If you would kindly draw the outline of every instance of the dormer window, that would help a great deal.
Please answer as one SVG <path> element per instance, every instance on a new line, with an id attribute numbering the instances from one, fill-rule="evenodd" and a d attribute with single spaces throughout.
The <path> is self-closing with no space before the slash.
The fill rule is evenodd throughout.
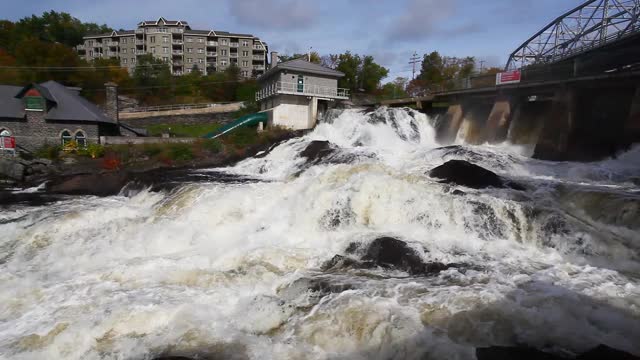
<path id="1" fill-rule="evenodd" d="M 38 90 L 32 88 L 26 92 L 24 96 L 25 110 L 30 111 L 44 111 L 44 103 L 45 105 L 44 99 Z"/>

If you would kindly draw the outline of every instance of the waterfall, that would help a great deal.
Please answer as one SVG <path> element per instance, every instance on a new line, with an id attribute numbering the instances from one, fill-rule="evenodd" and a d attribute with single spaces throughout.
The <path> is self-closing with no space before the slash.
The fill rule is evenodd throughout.
<path id="1" fill-rule="evenodd" d="M 252 181 L 189 183 L 169 193 L 144 192 L 107 198 L 73 197 L 46 207 L 15 206 L 0 212 L 0 359 L 148 359 L 163 355 L 241 359 L 475 359 L 476 346 L 521 344 L 566 354 L 580 353 L 602 343 L 640 356 L 640 242 L 639 147 L 617 158 L 595 163 L 555 163 L 529 159 L 526 148 L 515 144 L 442 146 L 436 140 L 433 120 L 414 110 L 381 108 L 374 111 L 348 110 L 327 113 L 315 130 L 229 168 L 197 170 L 201 173 L 223 173 Z M 353 257 L 353 250 L 384 236 L 400 240 L 425 263 L 450 264 L 445 270 L 425 276 L 376 266 L 327 270 L 326 264 L 336 256 Z M 443 183 L 427 175 L 431 169 L 453 159 L 468 161 L 524 186 L 527 190 L 501 189 L 475 190 Z"/>

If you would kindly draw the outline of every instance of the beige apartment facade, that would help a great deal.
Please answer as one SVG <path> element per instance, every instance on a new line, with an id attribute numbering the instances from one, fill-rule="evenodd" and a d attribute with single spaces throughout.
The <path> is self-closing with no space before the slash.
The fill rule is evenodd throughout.
<path id="1" fill-rule="evenodd" d="M 229 33 L 224 31 L 191 29 L 186 21 L 172 21 L 161 18 L 156 21 L 144 21 L 138 24 L 137 29 L 133 30 L 117 31 L 107 34 L 85 36 L 83 44 L 75 47 L 81 58 L 90 61 L 97 58 L 120 58 L 120 64 L 132 72 L 136 65 L 138 55 L 150 54 L 169 64 L 172 74 L 181 75 L 189 73 L 196 67 L 203 75 L 218 71 L 223 71 L 233 64 L 239 67 L 243 77 L 247 78 L 260 76 L 266 72 L 268 48 L 267 44 L 255 36 L 248 34 Z"/>

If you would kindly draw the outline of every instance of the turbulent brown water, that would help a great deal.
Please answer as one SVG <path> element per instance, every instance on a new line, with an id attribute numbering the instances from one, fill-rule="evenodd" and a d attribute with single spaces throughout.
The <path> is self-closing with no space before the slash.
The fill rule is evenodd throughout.
<path id="1" fill-rule="evenodd" d="M 527 158 L 530 149 L 508 145 L 443 147 L 435 141 L 431 119 L 414 111 L 382 108 L 370 114 L 351 110 L 330 116 L 311 133 L 230 168 L 197 172 L 202 176 L 223 172 L 226 180 L 187 184 L 169 193 L 137 192 L 109 198 L 73 197 L 45 206 L 13 206 L 0 211 L 0 359 L 149 359 L 163 354 L 233 359 L 475 359 L 475 347 L 491 345 L 526 345 L 562 354 L 576 354 L 602 343 L 640 356 L 640 148 L 636 148 L 614 159 L 590 164 L 542 162 Z M 338 254 L 348 256 L 347 249 L 353 242 L 363 246 L 384 235 L 405 241 L 424 261 L 459 265 L 428 276 L 411 275 L 398 270 L 380 268 L 324 270 L 323 264 Z M 527 190 L 499 189 L 475 190 L 441 184 L 426 173 L 450 159 L 468 160 L 524 186 Z M 337 150 L 313 163 L 300 155 L 313 140 L 329 140 Z M 243 181 L 228 181 L 235 175 Z"/>

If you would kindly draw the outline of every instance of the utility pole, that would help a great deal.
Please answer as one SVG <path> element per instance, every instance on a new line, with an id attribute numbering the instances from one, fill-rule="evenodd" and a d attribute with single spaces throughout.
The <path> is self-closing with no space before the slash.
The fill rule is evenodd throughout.
<path id="1" fill-rule="evenodd" d="M 420 59 L 416 51 L 414 53 L 410 59 L 409 65 L 410 64 L 414 65 L 413 66 L 413 72 L 412 79 L 415 80 L 416 66 L 417 62 L 418 64 Z"/>

